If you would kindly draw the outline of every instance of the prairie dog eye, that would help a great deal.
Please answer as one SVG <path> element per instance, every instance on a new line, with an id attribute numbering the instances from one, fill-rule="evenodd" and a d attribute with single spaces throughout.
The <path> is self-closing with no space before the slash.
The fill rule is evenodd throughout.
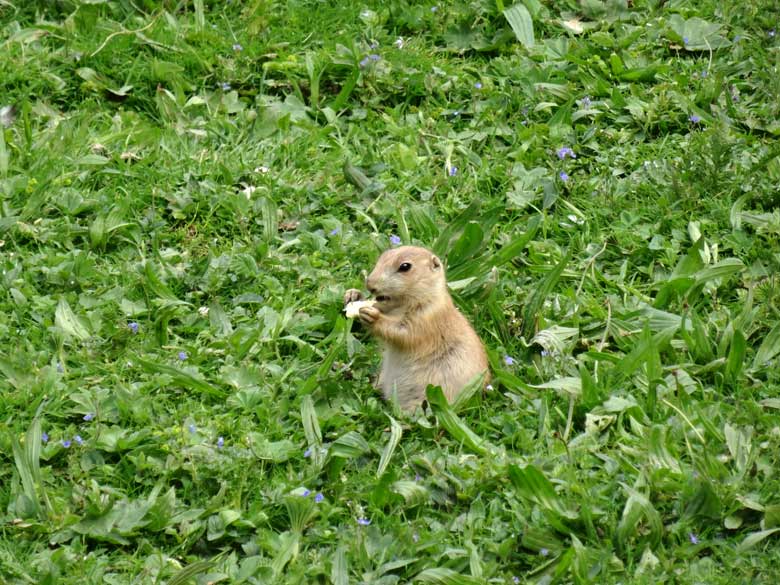
<path id="1" fill-rule="evenodd" d="M 398 269 L 398 272 L 405 272 L 409 271 L 412 267 L 412 264 L 408 262 L 403 262 L 405 263 L 401 263 Z"/>

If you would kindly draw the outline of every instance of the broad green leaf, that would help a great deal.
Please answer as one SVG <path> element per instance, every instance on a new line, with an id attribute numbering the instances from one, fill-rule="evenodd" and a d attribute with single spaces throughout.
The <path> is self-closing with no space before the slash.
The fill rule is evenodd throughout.
<path id="1" fill-rule="evenodd" d="M 525 47 L 529 48 L 533 47 L 535 43 L 534 39 L 533 20 L 527 8 L 522 4 L 518 3 L 503 11 L 503 13 L 510 25 L 518 41 L 522 43 Z"/>
<path id="2" fill-rule="evenodd" d="M 780 353 L 780 323 L 777 323 L 763 339 L 754 357 L 752 368 L 754 370 L 764 367 L 776 356 Z"/>
<path id="3" fill-rule="evenodd" d="M 616 543 L 619 551 L 624 551 L 632 547 L 631 541 L 646 541 L 650 546 L 654 547 L 658 544 L 663 533 L 663 523 L 659 514 L 647 497 L 626 485 L 622 484 L 624 489 L 628 495 L 619 524 L 616 531 Z"/>
<path id="4" fill-rule="evenodd" d="M 176 573 L 171 579 L 167 581 L 168 585 L 189 585 L 194 577 L 206 572 L 214 566 L 214 561 L 202 560 L 191 563 Z"/>
<path id="5" fill-rule="evenodd" d="M 288 563 L 297 556 L 299 552 L 301 536 L 299 532 L 285 532 L 279 535 L 279 549 L 272 563 L 272 571 L 275 576 L 281 575 Z"/>
<path id="6" fill-rule="evenodd" d="M 456 415 L 447 401 L 441 388 L 429 386 L 426 392 L 427 399 L 438 419 L 441 426 L 445 428 L 454 440 L 465 445 L 473 451 L 481 455 L 485 455 L 490 445 L 475 433 Z"/>
<path id="7" fill-rule="evenodd" d="M 290 528 L 294 533 L 302 534 L 304 529 L 309 521 L 316 515 L 317 511 L 312 496 L 296 495 L 287 496 L 285 503 L 287 510 L 290 523 Z"/>
<path id="8" fill-rule="evenodd" d="M 252 452 L 258 459 L 271 461 L 275 463 L 282 463 L 288 460 L 294 455 L 300 453 L 299 446 L 287 439 L 283 439 L 279 441 L 269 442 L 262 433 L 250 433 L 249 435 L 251 448 Z"/>
<path id="9" fill-rule="evenodd" d="M 369 446 L 365 439 L 356 431 L 350 431 L 340 437 L 330 445 L 330 455 L 350 459 L 357 457 L 370 450 Z"/>
<path id="10" fill-rule="evenodd" d="M 61 297 L 55 311 L 55 325 L 69 338 L 74 338 L 81 341 L 84 341 L 92 337 L 90 332 L 80 318 L 75 315 L 66 299 Z"/>
<path id="11" fill-rule="evenodd" d="M 579 328 L 565 327 L 558 325 L 554 325 L 551 327 L 537 332 L 535 336 L 531 339 L 531 344 L 537 344 L 549 352 L 564 353 L 570 342 L 578 336 L 579 332 Z"/>
<path id="12" fill-rule="evenodd" d="M 564 518 L 575 520 L 579 518 L 578 514 L 567 509 L 562 503 L 552 484 L 536 466 L 529 464 L 522 467 L 512 464 L 508 468 L 509 478 L 518 491 L 520 496 L 537 504 L 546 510 Z"/>
<path id="13" fill-rule="evenodd" d="M 414 577 L 412 583 L 431 583 L 437 585 L 482 585 L 486 582 L 481 579 L 469 576 L 463 575 L 447 568 L 438 567 L 423 570 Z"/>
<path id="14" fill-rule="evenodd" d="M 447 257 L 448 265 L 456 266 L 471 258 L 482 249 L 482 243 L 484 238 L 484 234 L 480 226 L 477 222 L 472 221 L 466 224 L 463 231 L 458 239 L 453 246 Z"/>
<path id="15" fill-rule="evenodd" d="M 390 436 L 386 445 L 382 453 L 376 474 L 377 478 L 381 477 L 385 472 L 394 452 L 400 441 L 402 434 L 402 426 L 392 417 L 388 416 L 391 426 Z"/>
<path id="16" fill-rule="evenodd" d="M 684 49 L 690 51 L 709 51 L 730 46 L 731 42 L 720 33 L 723 26 L 719 23 L 713 23 L 696 16 L 686 20 L 678 14 L 673 14 L 669 19 L 669 24 L 671 28 L 673 37 L 678 43 L 682 44 Z"/>
<path id="17" fill-rule="evenodd" d="M 301 419 L 308 447 L 311 453 L 311 458 L 316 466 L 322 465 L 322 436 L 318 419 L 311 396 L 306 394 L 301 401 Z"/>
<path id="18" fill-rule="evenodd" d="M 780 528 L 769 529 L 751 533 L 737 546 L 737 552 L 742 553 L 750 549 L 768 537 L 780 531 Z"/>
<path id="19" fill-rule="evenodd" d="M 403 497 L 407 505 L 411 506 L 423 504 L 429 499 L 430 494 L 427 488 L 418 482 L 409 480 L 400 480 L 393 483 L 391 487 L 393 492 Z"/>
<path id="20" fill-rule="evenodd" d="M 563 394 L 574 397 L 580 397 L 582 390 L 582 383 L 580 378 L 576 377 L 565 377 L 557 378 L 543 384 L 529 385 L 533 388 L 542 389 L 550 389 L 558 391 Z"/>
<path id="21" fill-rule="evenodd" d="M 737 329 L 733 334 L 725 368 L 725 376 L 732 384 L 736 383 L 742 371 L 743 366 L 747 349 L 745 338 L 741 330 Z"/>
<path id="22" fill-rule="evenodd" d="M 228 394 L 204 380 L 176 367 L 136 357 L 135 361 L 142 366 L 144 370 L 154 373 L 163 374 L 171 378 L 172 383 L 183 387 L 189 389 L 198 391 L 216 398 L 223 398 Z"/>
<path id="23" fill-rule="evenodd" d="M 347 555 L 347 551 L 346 547 L 342 545 L 337 548 L 333 556 L 331 567 L 331 572 L 330 577 L 333 585 L 349 585 L 349 576 Z"/>
<path id="24" fill-rule="evenodd" d="M 536 329 L 536 319 L 546 299 L 552 292 L 569 262 L 571 257 L 571 249 L 562 258 L 560 262 L 553 268 L 549 272 L 538 286 L 527 303 L 523 313 L 523 336 L 530 339 Z"/>
<path id="25" fill-rule="evenodd" d="M 727 258 L 713 265 L 704 268 L 696 272 L 694 276 L 696 284 L 701 284 L 716 279 L 726 278 L 734 274 L 741 272 L 745 267 L 743 262 L 736 258 Z"/>

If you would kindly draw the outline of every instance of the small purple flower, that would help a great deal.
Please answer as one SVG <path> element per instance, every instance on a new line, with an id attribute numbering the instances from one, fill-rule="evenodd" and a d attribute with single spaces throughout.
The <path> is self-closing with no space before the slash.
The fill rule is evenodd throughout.
<path id="1" fill-rule="evenodd" d="M 707 70 L 703 70 L 701 73 L 701 78 L 706 78 L 708 74 Z"/>
<path id="2" fill-rule="evenodd" d="M 369 58 L 368 57 L 364 57 L 359 63 L 359 65 L 361 68 L 365 68 L 370 62 Z"/>
<path id="3" fill-rule="evenodd" d="M 415 476 L 414 480 L 417 482 L 418 482 L 422 479 L 419 473 L 416 473 Z"/>
<path id="4" fill-rule="evenodd" d="M 686 46 L 689 42 L 689 39 L 686 35 L 686 37 L 683 37 L 683 42 Z"/>
<path id="5" fill-rule="evenodd" d="M 539 550 L 539 554 L 542 556 L 546 556 L 545 557 L 549 555 L 549 551 L 548 549 L 543 547 Z"/>
<path id="6" fill-rule="evenodd" d="M 74 438 L 74 440 L 78 445 L 82 445 L 84 441 L 80 435 L 76 435 Z"/>
<path id="7" fill-rule="evenodd" d="M 370 519 L 362 518 L 358 518 L 357 521 L 358 524 L 362 526 L 367 526 L 371 524 L 371 520 Z"/>
<path id="8" fill-rule="evenodd" d="M 689 117 L 689 121 L 694 124 L 697 124 L 701 122 L 702 118 L 699 116 L 695 114 L 694 114 Z"/>
<path id="9" fill-rule="evenodd" d="M 457 175 L 458 169 L 456 166 L 451 166 L 449 169 L 448 173 L 450 177 L 453 177 Z"/>
<path id="10" fill-rule="evenodd" d="M 312 449 L 311 448 L 307 448 L 304 452 L 303 456 L 305 457 L 303 458 L 308 458 L 310 457 L 312 453 Z"/>
<path id="11" fill-rule="evenodd" d="M 228 82 L 224 82 L 220 83 L 220 88 L 224 91 L 230 91 L 231 89 L 231 84 Z"/>
<path id="12" fill-rule="evenodd" d="M 560 179 L 564 182 L 570 181 L 569 180 L 569 176 L 565 171 L 561 171 L 559 174 Z"/>
<path id="13" fill-rule="evenodd" d="M 224 438 L 221 436 L 219 436 L 216 443 L 217 448 L 221 448 L 220 449 L 224 446 Z"/>
<path id="14" fill-rule="evenodd" d="M 322 493 L 318 493 L 315 495 L 314 502 L 318 504 L 324 501 L 324 496 Z"/>
<path id="15" fill-rule="evenodd" d="M 87 422 L 89 422 L 93 420 L 95 415 L 94 413 L 88 413 L 83 416 L 83 420 Z"/>
<path id="16" fill-rule="evenodd" d="M 334 228 L 329 232 L 331 236 L 335 236 L 338 235 L 339 231 L 339 230 L 338 226 L 337 228 Z"/>
<path id="17" fill-rule="evenodd" d="M 377 54 L 372 54 L 368 56 L 371 61 L 379 61 L 381 58 L 381 56 Z"/>
<path id="18" fill-rule="evenodd" d="M 63 373 L 64 371 L 64 369 L 61 363 L 62 362 L 57 362 L 56 365 L 56 369 L 58 373 Z"/>
<path id="19" fill-rule="evenodd" d="M 770 29 L 767 34 L 770 38 L 775 37 L 776 33 L 776 29 L 772 28 L 774 29 Z"/>
<path id="20" fill-rule="evenodd" d="M 312 492 L 308 489 L 304 488 L 303 492 L 301 494 L 302 497 L 308 497 L 311 493 Z"/>
<path id="21" fill-rule="evenodd" d="M 735 43 L 739 42 L 741 39 L 741 35 L 735 35 L 733 41 Z"/>
<path id="22" fill-rule="evenodd" d="M 513 576 L 512 581 L 515 584 L 519 584 L 520 582 L 520 578 L 516 576 Z"/>
<path id="23" fill-rule="evenodd" d="M 432 6 L 430 10 L 433 14 L 434 13 L 438 11 L 438 6 Z"/>
<path id="24" fill-rule="evenodd" d="M 688 536 L 691 543 L 695 545 L 700 543 L 699 539 L 695 534 L 691 532 Z"/>
<path id="25" fill-rule="evenodd" d="M 71 441 L 69 440 L 62 440 L 61 443 L 64 448 L 69 448 L 71 445 Z"/>
<path id="26" fill-rule="evenodd" d="M 579 101 L 579 102 L 582 107 L 586 109 L 590 108 L 592 104 L 590 96 L 586 96 Z"/>
<path id="27" fill-rule="evenodd" d="M 44 444 L 48 443 L 49 439 L 49 435 L 45 432 L 43 432 L 41 436 L 41 439 Z"/>
<path id="28" fill-rule="evenodd" d="M 482 83 L 478 81 L 474 85 L 475 89 L 480 90 L 484 87 L 483 86 Z"/>
<path id="29" fill-rule="evenodd" d="M 508 355 L 505 355 L 504 358 L 504 363 L 508 366 L 514 365 L 515 363 L 515 359 Z"/>
<path id="30" fill-rule="evenodd" d="M 189 432 L 193 434 L 194 434 L 197 432 L 197 428 L 195 424 L 190 424 L 188 427 Z"/>
<path id="31" fill-rule="evenodd" d="M 133 335 L 138 334 L 139 328 L 139 324 L 136 322 L 131 322 L 127 325 Z"/>
<path id="32" fill-rule="evenodd" d="M 243 50 L 243 46 L 239 43 L 234 43 L 232 46 L 233 51 L 238 52 L 244 51 Z"/>
<path id="33" fill-rule="evenodd" d="M 372 41 L 370 45 L 369 46 L 371 50 L 375 49 L 379 47 L 379 43 L 376 41 Z"/>
<path id="34" fill-rule="evenodd" d="M 392 234 L 389 239 L 391 244 L 394 246 L 396 246 L 400 245 L 402 241 L 400 237 L 394 234 Z"/>
<path id="35" fill-rule="evenodd" d="M 540 353 L 541 357 L 546 357 L 550 356 L 550 352 L 546 350 L 542 350 Z"/>
<path id="36" fill-rule="evenodd" d="M 180 351 L 177 356 L 180 361 L 184 361 L 187 360 L 188 356 L 189 355 L 185 352 L 184 351 Z"/>
<path id="37" fill-rule="evenodd" d="M 560 159 L 564 159 L 568 156 L 571 158 L 577 158 L 577 156 L 573 149 L 569 147 L 562 147 L 557 150 L 557 155 Z"/>

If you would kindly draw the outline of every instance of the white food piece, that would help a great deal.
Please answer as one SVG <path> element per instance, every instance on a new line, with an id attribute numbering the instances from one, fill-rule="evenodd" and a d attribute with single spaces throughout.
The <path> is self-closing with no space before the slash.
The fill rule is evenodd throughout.
<path id="1" fill-rule="evenodd" d="M 355 301 L 348 303 L 345 307 L 346 317 L 352 319 L 359 317 L 359 312 L 362 307 L 370 307 L 376 304 L 376 300 L 364 300 L 362 301 Z"/>

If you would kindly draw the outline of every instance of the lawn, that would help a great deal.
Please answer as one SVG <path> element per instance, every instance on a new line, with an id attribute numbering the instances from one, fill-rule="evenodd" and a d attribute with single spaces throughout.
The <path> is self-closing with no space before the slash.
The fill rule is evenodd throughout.
<path id="1" fill-rule="evenodd" d="M 552 583 L 777 583 L 780 563 L 780 38 L 780 6 L 776 1 L 640 0 L 413 2 L 150 0 L 0 0 L 0 582 L 9 584 L 404 583 L 473 584 Z M 492 384 L 449 406 L 432 387 L 426 410 L 403 414 L 372 387 L 381 356 L 376 342 L 342 311 L 343 292 L 362 285 L 380 252 L 400 242 L 430 247 L 446 261 L 451 293 L 488 346 Z"/>

